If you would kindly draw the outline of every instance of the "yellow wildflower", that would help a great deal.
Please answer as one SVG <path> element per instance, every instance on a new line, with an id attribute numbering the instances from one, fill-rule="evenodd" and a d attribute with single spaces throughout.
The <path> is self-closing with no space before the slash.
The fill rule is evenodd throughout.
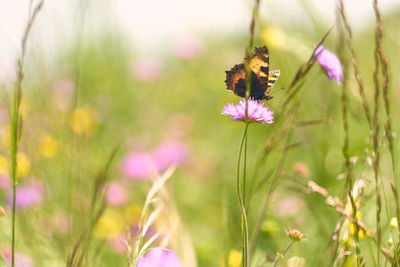
<path id="1" fill-rule="evenodd" d="M 356 225 L 353 223 L 349 223 L 348 226 L 350 234 L 354 236 L 356 231 Z M 363 239 L 361 238 L 365 238 L 365 232 L 361 229 L 357 229 L 359 230 L 358 234 L 358 238 Z"/>
<path id="2" fill-rule="evenodd" d="M 7 158 L 2 155 L 0 155 L 0 175 L 8 175 L 9 173 L 8 162 Z"/>
<path id="3" fill-rule="evenodd" d="M 94 228 L 94 236 L 101 239 L 109 239 L 117 236 L 123 229 L 124 231 L 125 223 L 124 219 L 122 215 L 118 210 L 109 208 L 104 211 L 104 212 L 97 222 Z"/>
<path id="4" fill-rule="evenodd" d="M 10 146 L 11 141 L 10 132 L 10 125 L 4 125 L 3 127 L 2 125 L 1 134 L 1 138 L 3 145 L 8 146 Z"/>
<path id="5" fill-rule="evenodd" d="M 394 228 L 394 229 L 398 228 L 398 222 L 396 217 L 393 217 L 390 221 L 390 227 Z"/>
<path id="6" fill-rule="evenodd" d="M 231 250 L 230 250 L 228 258 L 228 266 L 231 267 L 239 267 L 241 266 L 242 258 L 242 254 L 239 250 L 233 249 Z"/>
<path id="7" fill-rule="evenodd" d="M 82 135 L 89 135 L 93 134 L 97 116 L 94 110 L 88 107 L 82 107 L 80 108 L 76 108 L 72 113 L 70 117 L 69 122 L 71 129 L 76 133 Z"/>
<path id="8" fill-rule="evenodd" d="M 281 29 L 277 27 L 267 27 L 262 31 L 261 36 L 261 37 L 263 41 L 269 48 L 276 49 L 281 49 L 285 47 L 287 42 L 287 37 L 285 32 Z"/>
<path id="9" fill-rule="evenodd" d="M 47 134 L 40 139 L 39 145 L 39 149 L 42 156 L 46 158 L 51 158 L 55 156 L 57 154 L 58 150 L 58 142 L 51 136 Z"/>
<path id="10" fill-rule="evenodd" d="M 127 223 L 130 224 L 136 224 L 139 222 L 142 210 L 143 209 L 139 206 L 134 204 L 127 206 L 124 211 L 124 217 Z"/>

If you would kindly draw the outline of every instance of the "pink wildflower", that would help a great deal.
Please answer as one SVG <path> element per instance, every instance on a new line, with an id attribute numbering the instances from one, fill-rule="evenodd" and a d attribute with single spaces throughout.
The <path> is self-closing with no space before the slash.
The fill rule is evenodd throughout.
<path id="1" fill-rule="evenodd" d="M 251 121 L 263 124 L 266 123 L 270 124 L 273 123 L 273 111 L 272 111 L 262 103 L 252 99 L 248 99 L 248 117 L 249 121 Z M 231 116 L 233 117 L 233 121 L 245 121 L 246 117 L 246 100 L 244 99 L 235 105 L 233 104 L 228 104 L 223 108 L 221 113 L 224 115 Z"/>
<path id="2" fill-rule="evenodd" d="M 137 265 L 139 267 L 181 267 L 183 266 L 181 262 L 174 251 L 169 250 L 161 248 L 152 248 L 146 255 L 138 260 Z"/>
<path id="3" fill-rule="evenodd" d="M 180 57 L 187 60 L 192 60 L 198 57 L 202 51 L 203 49 L 203 44 L 200 40 L 193 36 L 181 36 L 183 37 L 179 38 L 175 45 L 175 53 Z"/>
<path id="4" fill-rule="evenodd" d="M 150 177 L 152 173 L 156 172 L 160 173 L 166 169 L 171 165 L 176 164 L 180 164 L 188 157 L 188 152 L 184 144 L 180 142 L 176 141 L 169 141 L 162 144 L 156 149 L 150 153 L 144 153 L 132 152 L 126 156 L 122 163 L 122 167 L 124 174 L 128 177 L 132 179 L 146 179 Z"/>
<path id="5" fill-rule="evenodd" d="M 113 182 L 109 184 L 108 189 L 106 195 L 106 202 L 111 205 L 116 206 L 117 206 L 121 205 L 125 203 L 127 199 L 127 193 L 125 189 L 121 184 L 114 182 Z"/>
<path id="6" fill-rule="evenodd" d="M 23 185 L 22 185 L 17 188 L 16 193 L 16 208 L 19 209 L 27 209 L 35 205 L 37 205 L 43 202 L 44 200 L 44 189 L 43 185 L 40 181 L 33 179 L 27 184 Z M 12 194 L 11 192 L 7 201 L 8 205 L 11 206 L 12 204 Z"/>
<path id="7" fill-rule="evenodd" d="M 342 66 L 336 54 L 331 51 L 326 49 L 321 45 L 315 50 L 314 54 L 318 62 L 327 74 L 330 79 L 336 80 L 338 84 L 342 85 L 343 75 L 343 71 Z"/>
<path id="8" fill-rule="evenodd" d="M 15 253 L 15 267 L 33 267 L 34 265 L 33 260 L 27 256 L 24 255 L 19 253 Z M 2 256 L 9 266 L 11 266 L 11 259 L 12 255 L 11 248 L 7 247 L 2 250 Z"/>
<path id="9" fill-rule="evenodd" d="M 156 80 L 161 74 L 163 69 L 163 65 L 161 61 L 159 59 L 155 58 L 140 58 L 133 64 L 132 69 L 134 77 L 141 81 L 146 82 L 148 82 Z"/>
<path id="10" fill-rule="evenodd" d="M 186 159 L 188 153 L 187 152 L 186 148 L 183 144 L 183 143 L 172 141 L 168 142 L 164 142 L 153 154 L 152 157 L 154 164 L 156 167 L 158 171 L 162 171 L 169 167 L 170 165 L 174 164 L 178 164 L 182 162 Z"/>

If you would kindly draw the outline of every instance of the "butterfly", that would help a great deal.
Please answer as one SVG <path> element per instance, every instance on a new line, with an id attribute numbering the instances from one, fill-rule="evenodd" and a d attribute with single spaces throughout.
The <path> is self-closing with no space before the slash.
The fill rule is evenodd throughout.
<path id="1" fill-rule="evenodd" d="M 272 88 L 276 82 L 281 72 L 278 70 L 269 71 L 269 55 L 268 50 L 266 46 L 256 47 L 249 61 L 248 65 L 251 71 L 251 80 L 250 97 L 257 100 L 268 100 L 272 98 L 269 94 Z M 246 76 L 245 63 L 235 65 L 230 71 L 226 71 L 226 78 L 225 82 L 227 87 L 227 90 L 232 92 L 241 97 L 245 97 L 246 91 Z"/>

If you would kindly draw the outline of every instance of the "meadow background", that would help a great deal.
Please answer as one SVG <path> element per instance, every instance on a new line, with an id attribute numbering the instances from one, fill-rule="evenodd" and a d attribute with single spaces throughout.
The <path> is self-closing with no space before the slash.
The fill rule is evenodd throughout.
<path id="1" fill-rule="evenodd" d="M 226 103 L 237 103 L 240 98 L 225 90 L 225 72 L 244 58 L 253 1 L 151 2 L 105 1 L 46 1 L 32 30 L 26 54 L 21 108 L 23 123 L 18 159 L 18 178 L 21 197 L 16 220 L 16 250 L 24 266 L 65 266 L 82 233 L 89 230 L 93 233 L 82 246 L 86 249 L 83 266 L 127 266 L 127 231 L 134 236 L 146 196 L 151 186 L 154 175 L 145 165 L 149 157 L 159 158 L 158 170 L 162 175 L 172 165 L 177 165 L 167 182 L 162 213 L 151 228 L 154 233 L 163 229 L 168 237 L 168 247 L 175 250 L 186 266 L 240 266 L 241 236 L 240 214 L 235 191 L 236 160 L 243 124 L 220 114 Z M 281 262 L 281 266 L 332 266 L 332 234 L 341 216 L 320 195 L 311 192 L 306 185 L 311 180 L 323 187 L 333 196 L 343 197 L 345 165 L 342 150 L 344 136 L 342 122 L 341 86 L 329 79 L 317 63 L 305 78 L 302 90 L 295 98 L 299 105 L 289 130 L 280 125 L 249 125 L 247 169 L 248 176 L 247 201 L 250 232 L 255 225 L 267 192 L 272 191 L 265 217 L 262 222 L 253 266 L 272 266 L 269 261 L 290 242 L 286 234 L 288 228 L 295 227 L 306 235 L 307 241 L 296 243 Z M 289 1 L 277 4 L 270 1 L 261 1 L 261 11 L 256 24 L 255 46 L 268 45 L 271 69 L 280 69 L 281 75 L 271 94 L 268 106 L 278 114 L 287 95 L 287 90 L 299 67 L 306 62 L 325 33 L 335 24 L 337 13 L 335 1 Z M 10 114 L 16 70 L 15 63 L 27 17 L 29 1 L 19 0 L 12 4 L 0 1 L 1 26 L 0 63 L 0 222 L 0 255 L 10 258 L 11 233 L 10 182 Z M 356 82 L 351 71 L 344 74 L 348 80 L 349 118 L 349 151 L 354 163 L 353 179 L 365 181 L 365 198 L 360 210 L 363 222 L 374 231 L 375 227 L 374 175 L 371 165 L 371 140 Z M 376 25 L 371 1 L 345 1 L 346 12 L 353 29 L 353 42 L 368 101 L 374 103 L 373 73 Z M 384 34 L 382 45 L 389 61 L 393 133 L 399 132 L 399 89 L 400 5 L 395 1 L 382 1 Z M 387 142 L 381 129 L 380 136 L 381 161 L 380 174 L 385 188 L 384 201 L 386 209 L 382 212 L 382 246 L 392 249 L 399 240 L 390 222 L 395 215 L 395 204 L 389 187 L 393 177 Z M 360 238 L 360 249 L 367 266 L 373 266 L 374 244 L 369 238 Z M 323 45 L 328 49 L 339 53 L 340 27 L 336 23 Z M 286 152 L 276 183 L 273 177 L 279 163 Z M 357 266 L 352 257 L 347 257 L 342 266 Z M 92 196 L 98 193 L 100 199 L 104 196 L 106 205 Z M 392 266 L 382 256 L 381 266 Z M 98 184 L 103 179 L 107 180 L 108 188 Z M 161 238 L 151 246 L 162 246 Z M 381 121 L 387 120 L 382 108 Z M 288 131 L 294 135 L 287 140 Z"/>

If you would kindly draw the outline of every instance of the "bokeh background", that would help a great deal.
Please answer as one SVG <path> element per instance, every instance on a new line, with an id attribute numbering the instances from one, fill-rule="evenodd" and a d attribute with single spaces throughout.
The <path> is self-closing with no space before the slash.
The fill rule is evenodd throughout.
<path id="1" fill-rule="evenodd" d="M 97 173 L 103 168 L 115 147 L 119 147 L 110 171 L 112 185 L 106 193 L 108 206 L 100 222 L 95 226 L 94 239 L 87 266 L 126 266 L 126 249 L 123 243 L 127 227 L 135 227 L 143 202 L 151 183 L 146 168 L 140 172 L 148 157 L 158 157 L 159 171 L 165 171 L 171 162 L 179 165 L 168 183 L 181 228 L 173 233 L 171 240 L 185 240 L 177 251 L 182 259 L 193 247 L 199 266 L 239 266 L 236 253 L 240 251 L 240 216 L 235 193 L 235 176 L 238 145 L 243 125 L 221 115 L 220 111 L 226 103 L 236 102 L 240 99 L 225 90 L 225 72 L 243 59 L 253 2 L 237 0 L 171 1 L 64 1 L 46 1 L 31 34 L 27 51 L 23 103 L 23 133 L 20 145 L 20 187 L 28 197 L 18 210 L 17 251 L 39 266 L 64 266 L 70 249 L 90 218 L 90 196 Z M 291 249 L 289 256 L 304 257 L 307 266 L 326 266 L 331 236 L 339 216 L 321 197 L 305 192 L 293 179 L 313 180 L 329 189 L 332 194 L 341 196 L 344 182 L 341 178 L 344 171 L 342 152 L 343 132 L 341 118 L 340 86 L 328 78 L 317 64 L 306 79 L 296 122 L 324 119 L 324 123 L 296 128 L 293 144 L 297 145 L 290 150 L 278 188 L 274 193 L 263 224 L 257 255 L 261 265 L 267 254 L 274 255 L 288 243 L 285 230 L 293 225 L 303 231 L 309 239 Z M 269 46 L 271 68 L 281 70 L 281 75 L 271 94 L 274 98 L 267 103 L 272 110 L 279 110 L 288 87 L 300 65 L 305 63 L 322 37 L 336 22 L 336 1 L 305 1 L 286 0 L 278 2 L 262 0 L 255 44 Z M 0 0 L 0 175 L 0 206 L 4 207 L 6 214 L 0 218 L 0 244 L 3 254 L 9 250 L 10 236 L 9 133 L 9 109 L 15 77 L 15 62 L 27 16 L 29 0 L 10 1 Z M 283 135 L 277 148 L 262 166 L 256 166 L 268 139 L 280 130 L 272 126 L 251 125 L 248 146 L 248 177 L 254 177 L 249 206 L 250 226 L 254 224 L 269 183 L 261 179 L 276 168 L 284 141 Z M 368 98 L 372 104 L 374 86 L 372 79 L 375 20 L 371 1 L 345 1 L 347 15 L 354 31 L 354 42 Z M 350 153 L 358 160 L 356 175 L 372 181 L 372 171 L 368 164 L 368 127 L 362 116 L 362 107 L 354 78 L 350 76 Z M 384 48 L 390 61 L 393 114 L 397 113 L 400 81 L 396 74 L 400 67 L 398 27 L 400 23 L 400 2 L 395 0 L 380 2 L 384 18 Z M 333 51 L 338 49 L 338 27 L 335 25 L 324 46 Z M 387 153 L 383 151 L 382 176 L 390 176 L 390 162 Z M 383 221 L 385 238 L 390 234 L 388 223 L 394 213 L 392 208 Z M 364 208 L 363 215 L 366 221 L 374 221 L 374 209 Z M 399 129 L 398 120 L 394 119 L 394 133 Z M 168 220 L 160 220 L 154 231 Z M 369 241 L 364 241 L 365 251 Z"/>

